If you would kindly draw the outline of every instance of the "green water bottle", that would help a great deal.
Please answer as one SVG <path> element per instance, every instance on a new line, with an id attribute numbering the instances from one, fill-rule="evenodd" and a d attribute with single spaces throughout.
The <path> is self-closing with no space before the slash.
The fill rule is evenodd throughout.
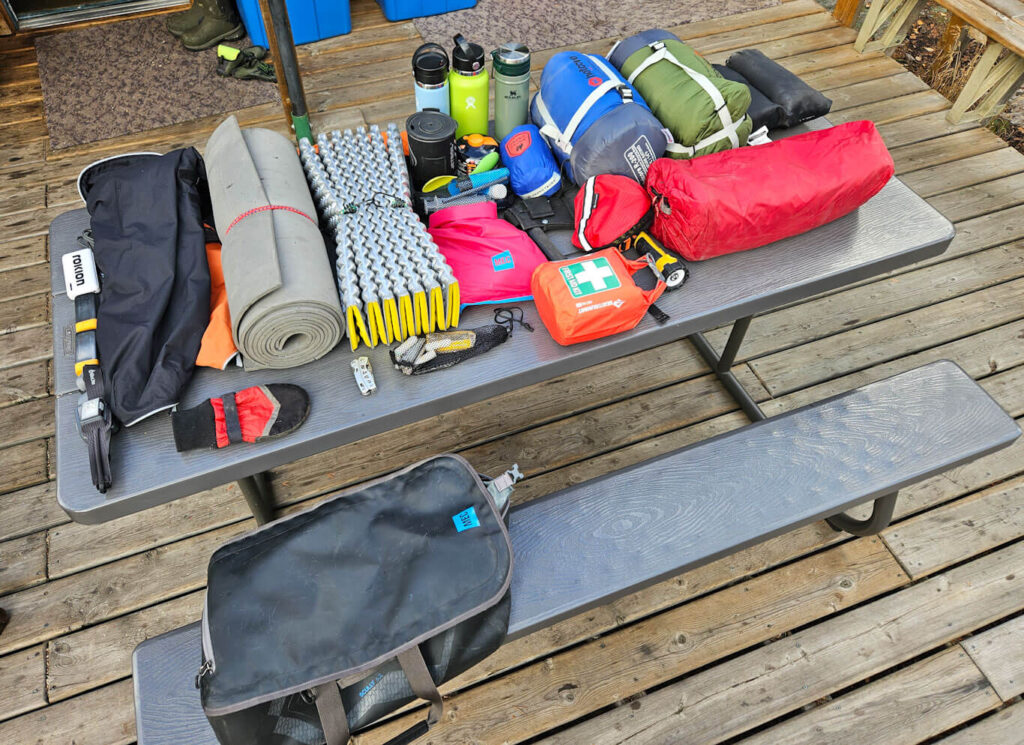
<path id="1" fill-rule="evenodd" d="M 491 52 L 493 61 L 495 97 L 495 136 L 501 142 L 512 130 L 528 121 L 530 73 L 530 51 L 525 44 L 510 42 Z"/>
<path id="2" fill-rule="evenodd" d="M 456 138 L 468 134 L 487 134 L 489 118 L 489 76 L 484 64 L 484 51 L 481 45 L 469 42 L 459 33 L 454 38 L 455 46 L 452 55 L 452 68 L 449 74 L 450 90 L 450 114 L 457 122 Z"/>

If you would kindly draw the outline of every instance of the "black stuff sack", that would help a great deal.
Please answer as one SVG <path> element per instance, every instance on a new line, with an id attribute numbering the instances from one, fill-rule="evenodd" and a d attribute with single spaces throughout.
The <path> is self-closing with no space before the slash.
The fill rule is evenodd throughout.
<path id="1" fill-rule="evenodd" d="M 126 427 L 178 403 L 180 394 L 191 378 L 202 339 L 210 318 L 210 278 L 203 221 L 210 214 L 204 162 L 194 147 L 162 154 L 136 153 L 116 156 L 90 165 L 79 175 L 78 188 L 89 212 L 94 254 L 101 280 L 96 331 L 99 360 L 109 405 L 115 417 Z"/>
<path id="2" fill-rule="evenodd" d="M 725 65 L 717 65 L 713 68 L 724 78 L 747 85 L 751 94 L 751 103 L 746 113 L 752 118 L 754 131 L 764 127 L 770 130 L 781 127 L 786 118 L 786 114 L 781 106 L 767 98 L 763 93 L 753 86 L 739 73 Z"/>
<path id="3" fill-rule="evenodd" d="M 331 498 L 310 509 L 267 524 L 220 547 L 210 559 L 205 610 L 202 623 L 203 661 L 197 680 L 204 710 L 220 743 L 230 745 L 345 745 L 353 733 L 419 697 L 432 702 L 428 717 L 395 738 L 405 743 L 426 732 L 440 717 L 443 705 L 436 687 L 485 658 L 503 642 L 509 621 L 512 550 L 503 515 L 515 470 L 487 484 L 461 456 L 443 454 Z"/>
<path id="4" fill-rule="evenodd" d="M 807 84 L 796 75 L 768 57 L 758 49 L 745 49 L 732 54 L 725 64 L 745 78 L 750 88 L 755 88 L 770 100 L 780 105 L 784 115 L 778 126 L 787 128 L 812 119 L 828 114 L 832 104 L 831 100 Z"/>

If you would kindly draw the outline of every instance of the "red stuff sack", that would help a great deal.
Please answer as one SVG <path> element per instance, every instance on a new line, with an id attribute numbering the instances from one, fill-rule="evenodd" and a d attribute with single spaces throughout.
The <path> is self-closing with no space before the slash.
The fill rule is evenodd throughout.
<path id="1" fill-rule="evenodd" d="M 604 174 L 588 178 L 574 199 L 575 228 L 572 238 L 573 245 L 585 251 L 594 251 L 617 245 L 650 228 L 653 218 L 653 211 L 650 197 L 641 184 L 623 175 Z"/>
<path id="2" fill-rule="evenodd" d="M 532 274 L 531 288 L 538 314 L 552 337 L 562 346 L 600 338 L 634 328 L 650 307 L 664 292 L 666 285 L 662 279 L 652 290 L 643 290 L 634 283 L 631 275 L 650 266 L 648 260 L 627 260 L 617 249 L 607 249 L 582 257 L 542 264 Z"/>
<path id="3" fill-rule="evenodd" d="M 688 160 L 657 159 L 648 171 L 646 186 L 655 203 L 654 237 L 688 260 L 700 260 L 762 246 L 812 229 L 850 213 L 881 190 L 894 173 L 894 163 L 872 121 L 858 121 L 790 137 L 767 144 L 733 149 Z"/>

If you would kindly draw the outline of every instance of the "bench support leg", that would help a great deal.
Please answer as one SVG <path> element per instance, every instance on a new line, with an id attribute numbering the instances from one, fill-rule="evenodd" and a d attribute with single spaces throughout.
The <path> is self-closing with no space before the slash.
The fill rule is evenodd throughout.
<path id="1" fill-rule="evenodd" d="M 753 398 L 732 372 L 731 368 L 734 362 L 752 318 L 748 316 L 737 320 L 734 324 L 722 354 L 717 353 L 702 333 L 693 334 L 688 338 L 719 379 L 722 384 L 752 422 L 763 420 L 766 416 Z"/>
<path id="2" fill-rule="evenodd" d="M 877 534 L 888 526 L 892 518 L 898 492 L 890 494 L 875 500 L 873 506 L 871 515 L 867 519 L 859 520 L 842 513 L 826 518 L 826 522 L 837 532 L 847 532 L 857 536 L 868 536 Z"/>
<path id="3" fill-rule="evenodd" d="M 242 479 L 237 482 L 245 497 L 246 501 L 258 524 L 262 525 L 274 520 L 274 506 L 272 491 L 269 484 L 266 472 L 262 472 Z"/>
<path id="4" fill-rule="evenodd" d="M 924 4 L 923 0 L 874 0 L 863 22 L 854 46 L 855 50 L 862 53 L 879 50 L 884 50 L 897 45 L 902 41 L 919 10 Z M 880 31 L 887 21 L 888 26 L 879 40 L 871 40 Z"/>

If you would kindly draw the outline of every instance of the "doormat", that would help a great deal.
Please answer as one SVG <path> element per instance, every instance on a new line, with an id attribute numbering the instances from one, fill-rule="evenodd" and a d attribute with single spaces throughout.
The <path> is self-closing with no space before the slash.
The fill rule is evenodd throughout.
<path id="1" fill-rule="evenodd" d="M 58 149 L 180 123 L 274 101 L 278 96 L 276 83 L 219 77 L 216 73 L 216 47 L 200 52 L 188 52 L 165 28 L 165 14 L 94 26 L 36 37 L 35 43 L 45 116 L 52 148 Z M 247 39 L 228 43 L 239 48 L 250 44 Z"/>
<path id="2" fill-rule="evenodd" d="M 413 21 L 424 40 L 438 43 L 451 52 L 453 35 L 461 32 L 469 41 L 483 45 L 486 53 L 509 41 L 525 43 L 531 50 L 539 51 L 607 38 L 620 38 L 651 28 L 665 28 L 780 5 L 780 0 L 636 0 L 627 4 L 597 0 L 479 0 L 475 7 L 435 16 L 418 18 Z"/>

